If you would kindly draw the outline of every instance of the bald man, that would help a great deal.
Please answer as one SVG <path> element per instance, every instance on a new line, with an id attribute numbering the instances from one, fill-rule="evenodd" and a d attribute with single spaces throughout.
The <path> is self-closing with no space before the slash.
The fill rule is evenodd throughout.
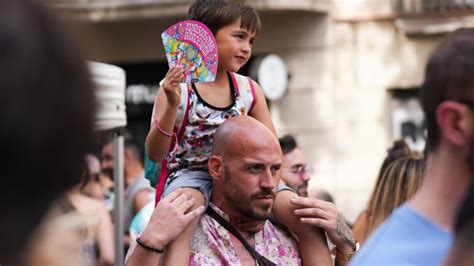
<path id="1" fill-rule="evenodd" d="M 275 199 L 282 162 L 282 152 L 277 138 L 265 125 L 248 116 L 240 116 L 231 118 L 221 125 L 215 134 L 212 153 L 209 163 L 209 172 L 213 179 L 213 191 L 209 207 L 226 220 L 241 234 L 256 251 L 269 260 L 279 265 L 302 265 L 298 247 L 294 239 L 284 230 L 271 223 L 269 219 Z M 194 233 L 190 246 L 191 252 L 189 260 L 189 265 L 255 265 L 256 261 L 240 241 L 210 216 L 206 213 L 201 218 Z M 308 224 L 313 225 L 324 220 L 324 224 L 318 226 L 330 231 L 329 236 L 336 235 L 336 219 L 329 220 L 320 218 L 317 214 L 316 208 L 320 210 L 319 205 L 315 205 L 314 199 L 304 198 L 296 198 L 291 202 L 302 209 L 297 211 L 297 216 L 308 219 Z M 263 228 L 256 233 L 249 233 L 238 226 L 241 221 L 254 221 L 263 223 Z M 132 252 L 137 263 L 128 265 L 140 265 L 146 261 L 150 262 L 153 255 L 157 258 L 158 254 L 149 254 L 149 256 L 138 256 L 136 252 Z M 167 227 L 153 229 L 160 232 L 168 231 Z M 341 243 L 340 247 L 351 247 L 350 243 Z M 327 212 L 334 216 L 338 212 Z M 321 256 L 322 252 L 312 256 Z M 328 258 L 330 264 L 329 253 Z"/>
<path id="2" fill-rule="evenodd" d="M 243 116 L 230 119 L 220 126 L 215 135 L 212 153 L 209 163 L 209 171 L 213 179 L 213 193 L 211 199 L 210 207 L 227 220 L 262 255 L 278 264 L 300 265 L 301 263 L 296 242 L 284 232 L 267 220 L 270 216 L 279 179 L 279 172 L 281 165 L 281 151 L 278 141 L 273 133 L 264 125 L 252 118 Z M 191 244 L 191 251 L 190 264 L 202 265 L 227 264 L 255 265 L 255 260 L 239 240 L 222 227 L 206 213 L 201 219 L 195 232 Z M 254 220 L 265 221 L 263 229 L 254 235 L 239 229 L 238 225 L 240 220 Z"/>
<path id="3" fill-rule="evenodd" d="M 265 125 L 248 116 L 238 116 L 228 120 L 218 128 L 214 139 L 212 155 L 209 161 L 209 171 L 213 179 L 213 193 L 211 199 L 210 207 L 227 220 L 259 253 L 278 265 L 301 265 L 301 260 L 297 245 L 292 237 L 268 220 L 275 202 L 275 196 L 279 181 L 282 163 L 282 153 L 278 139 Z M 209 265 L 222 264 L 255 265 L 255 260 L 238 239 L 231 234 L 207 214 L 201 218 L 191 243 L 191 251 L 190 264 L 200 265 L 205 264 Z M 352 235 L 347 236 L 338 225 L 338 215 L 337 210 L 329 208 L 315 199 L 295 197 L 291 202 L 297 207 L 295 219 L 303 218 L 302 223 L 317 226 L 313 229 L 317 231 L 322 229 L 326 230 L 330 239 L 336 244 L 339 253 L 352 254 L 354 247 Z M 262 230 L 252 235 L 237 226 L 241 220 L 250 221 L 263 221 L 264 225 Z M 321 262 L 327 260 L 322 256 L 328 256 L 329 262 L 320 265 L 330 264 L 329 254 L 325 254 L 326 247 L 316 249 L 320 252 L 311 256 L 322 258 Z M 338 261 L 337 265 L 346 265 L 348 261 Z M 320 214 L 324 209 L 324 215 Z"/>

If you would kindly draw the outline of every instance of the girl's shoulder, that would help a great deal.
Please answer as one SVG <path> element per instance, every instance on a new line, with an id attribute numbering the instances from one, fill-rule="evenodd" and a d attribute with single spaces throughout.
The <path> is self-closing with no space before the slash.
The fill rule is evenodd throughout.
<path id="1" fill-rule="evenodd" d="M 247 76 L 234 72 L 229 72 L 232 80 L 234 83 L 234 85 L 253 86 L 253 82 L 255 82 L 248 76 Z"/>
<path id="2" fill-rule="evenodd" d="M 237 73 L 231 72 L 230 75 L 234 86 L 236 90 L 237 95 L 243 100 L 245 105 L 250 112 L 251 108 L 255 105 L 256 96 L 255 93 L 255 89 L 254 82 L 250 77 L 242 75 Z"/>

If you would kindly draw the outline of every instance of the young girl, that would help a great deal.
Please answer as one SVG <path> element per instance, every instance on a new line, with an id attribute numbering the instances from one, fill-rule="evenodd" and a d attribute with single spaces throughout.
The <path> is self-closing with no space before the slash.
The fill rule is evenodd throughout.
<path id="1" fill-rule="evenodd" d="M 248 5 L 235 1 L 221 1 L 197 0 L 189 9 L 188 18 L 202 22 L 211 30 L 216 39 L 218 50 L 218 68 L 215 82 L 191 84 L 189 90 L 185 84 L 181 84 L 185 70 L 181 66 L 170 68 L 165 77 L 157 94 L 152 126 L 147 137 L 146 145 L 149 158 L 156 162 L 160 162 L 167 156 L 168 177 L 163 196 L 165 196 L 178 188 L 190 193 L 195 199 L 195 208 L 209 203 L 213 180 L 209 174 L 207 164 L 211 151 L 213 136 L 217 127 L 230 117 L 241 115 L 250 115 L 264 124 L 274 132 L 275 131 L 262 90 L 255 81 L 235 73 L 249 60 L 256 35 L 260 29 L 260 20 L 255 10 Z M 300 245 L 300 253 L 304 264 L 313 265 L 317 263 L 327 264 L 331 263 L 323 232 L 312 227 L 302 224 L 293 213 L 294 207 L 289 200 L 296 195 L 289 190 L 283 190 L 277 193 L 273 212 L 277 220 L 285 225 L 297 235 Z M 189 244 L 196 222 L 184 231 L 181 236 L 167 247 L 164 264 L 188 265 Z M 178 140 L 178 144 L 168 152 L 173 137 L 173 128 L 182 126 L 176 124 L 178 108 L 187 109 L 189 105 L 184 132 Z M 249 224 L 244 224 L 248 232 L 259 227 Z M 188 93 L 184 98 L 182 93 Z"/>

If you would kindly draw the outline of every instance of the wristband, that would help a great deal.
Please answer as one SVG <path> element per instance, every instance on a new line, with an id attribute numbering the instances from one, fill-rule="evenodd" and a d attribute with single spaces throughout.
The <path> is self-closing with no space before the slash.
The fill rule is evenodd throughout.
<path id="1" fill-rule="evenodd" d="M 171 138 L 171 136 L 172 138 L 174 133 L 169 133 L 165 131 L 160 127 L 157 119 L 154 119 L 154 124 L 157 129 L 163 134 Z"/>
<path id="2" fill-rule="evenodd" d="M 142 240 L 138 237 L 137 236 L 136 241 L 137 243 L 144 248 L 150 251 L 152 251 L 156 253 L 162 253 L 164 252 L 164 248 L 161 248 L 153 247 L 147 244 Z"/>
<path id="3" fill-rule="evenodd" d="M 355 248 L 352 252 L 346 253 L 337 250 L 337 247 L 334 247 L 333 251 L 332 249 L 332 254 L 335 255 L 335 259 L 338 261 L 342 262 L 346 262 L 350 261 L 352 257 L 356 254 L 359 249 L 360 245 L 356 240 L 355 244 Z"/>

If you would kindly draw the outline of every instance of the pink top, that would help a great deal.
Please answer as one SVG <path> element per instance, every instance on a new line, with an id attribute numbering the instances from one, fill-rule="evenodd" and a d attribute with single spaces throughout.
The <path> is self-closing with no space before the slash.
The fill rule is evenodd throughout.
<path id="1" fill-rule="evenodd" d="M 230 237 L 230 233 L 216 221 L 208 215 L 204 214 L 199 223 L 194 233 L 191 243 L 191 253 L 189 261 L 189 265 L 241 265 L 237 254 L 232 244 Z M 301 261 L 295 241 L 279 228 L 274 226 L 270 221 L 266 221 L 263 230 L 255 234 L 255 249 L 263 256 L 279 265 L 301 265 Z M 228 220 L 228 216 L 211 203 L 210 206 L 220 215 Z"/>

